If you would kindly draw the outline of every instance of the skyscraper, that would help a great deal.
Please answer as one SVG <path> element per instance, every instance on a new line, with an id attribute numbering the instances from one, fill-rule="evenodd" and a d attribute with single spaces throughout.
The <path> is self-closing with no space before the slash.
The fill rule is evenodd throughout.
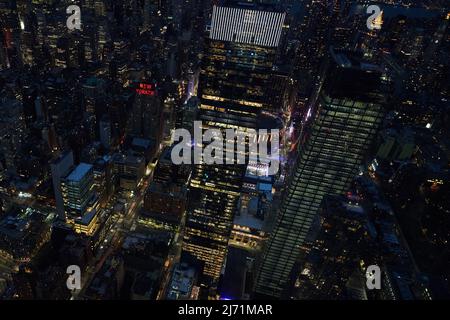
<path id="1" fill-rule="evenodd" d="M 273 106 L 268 103 L 267 95 L 277 48 L 281 35 L 285 14 L 268 8 L 253 7 L 249 4 L 243 8 L 235 6 L 214 6 L 209 37 L 206 41 L 206 50 L 202 65 L 199 83 L 199 97 L 200 101 L 198 119 L 202 121 L 202 129 L 214 128 L 222 130 L 233 129 L 245 132 L 258 127 L 258 117 L 262 111 L 273 111 Z M 219 278 L 225 259 L 234 215 L 242 184 L 242 178 L 245 172 L 245 165 L 212 165 L 200 164 L 195 167 L 191 178 L 187 219 L 183 245 L 183 258 L 192 257 L 202 265 L 201 282 L 212 286 Z"/>
<path id="2" fill-rule="evenodd" d="M 127 126 L 127 133 L 132 136 L 155 140 L 155 144 L 159 144 L 161 139 L 162 125 L 162 105 L 157 90 L 156 83 L 148 81 L 137 83 L 133 83 L 131 87 L 135 90 L 136 95 L 130 117 Z"/>
<path id="3" fill-rule="evenodd" d="M 26 125 L 24 119 L 24 111 L 22 102 L 16 99 L 7 97 L 2 97 L 0 100 L 0 154 L 1 154 L 7 170 L 11 172 L 15 171 L 17 168 L 17 160 L 20 148 L 26 135 Z"/>
<path id="4" fill-rule="evenodd" d="M 71 222 L 76 218 L 83 217 L 86 212 L 89 211 L 90 207 L 93 202 L 95 196 L 94 189 L 94 184 L 93 165 L 84 163 L 81 163 L 73 169 L 67 176 L 62 179 L 62 192 L 67 221 Z"/>
<path id="5" fill-rule="evenodd" d="M 308 115 L 315 114 L 304 130 L 295 167 L 292 171 L 277 217 L 275 225 L 262 256 L 259 268 L 255 293 L 279 298 L 287 284 L 289 276 L 308 231 L 325 195 L 330 194 L 341 194 L 347 190 L 353 177 L 358 174 L 358 170 L 382 120 L 384 99 L 381 93 L 381 74 L 378 67 L 365 62 L 355 54 L 331 52 L 331 57 L 326 76 L 317 101 L 315 111 L 309 110 Z"/>
<path id="6" fill-rule="evenodd" d="M 60 219 L 65 220 L 63 194 L 62 196 L 61 183 L 61 179 L 67 175 L 74 164 L 73 153 L 72 151 L 67 151 L 62 154 L 56 159 L 52 161 L 51 166 L 51 170 L 53 186 L 55 198 L 56 206 L 56 211 Z"/>
<path id="7" fill-rule="evenodd" d="M 100 121 L 99 126 L 99 132 L 100 140 L 104 148 L 109 149 L 111 146 L 112 141 L 111 122 L 109 117 L 107 116 L 103 116 Z"/>

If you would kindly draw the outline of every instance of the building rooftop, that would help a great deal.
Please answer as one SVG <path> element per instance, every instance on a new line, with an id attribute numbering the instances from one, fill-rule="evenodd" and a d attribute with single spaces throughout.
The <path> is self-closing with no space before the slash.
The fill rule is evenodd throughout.
<path id="1" fill-rule="evenodd" d="M 95 209 L 88 212 L 84 215 L 76 220 L 77 223 L 88 226 L 97 213 L 97 212 Z"/>
<path id="2" fill-rule="evenodd" d="M 194 268 L 190 267 L 186 264 L 181 264 L 176 267 L 173 273 L 169 291 L 167 298 L 171 300 L 182 299 L 188 299 L 196 280 L 196 271 Z"/>
<path id="3" fill-rule="evenodd" d="M 93 166 L 90 164 L 84 163 L 80 163 L 69 175 L 67 178 L 67 180 L 74 181 L 79 181 L 91 170 Z"/>
<path id="4" fill-rule="evenodd" d="M 330 97 L 342 99 L 350 99 L 363 102 L 382 103 L 385 99 L 384 95 L 381 90 L 383 85 L 383 80 L 381 68 L 366 61 L 360 52 L 336 50 L 330 47 L 331 62 L 328 68 L 327 74 L 323 86 L 323 92 Z"/>
<path id="5" fill-rule="evenodd" d="M 244 5 L 242 2 L 239 7 L 232 7 L 214 6 L 212 14 L 210 38 L 214 40 L 228 41 L 233 42 L 242 43 L 260 46 L 277 47 L 279 43 L 281 36 L 285 17 L 285 13 L 279 12 L 255 10 L 254 5 Z M 265 28 L 260 28 L 261 25 L 265 25 Z"/>

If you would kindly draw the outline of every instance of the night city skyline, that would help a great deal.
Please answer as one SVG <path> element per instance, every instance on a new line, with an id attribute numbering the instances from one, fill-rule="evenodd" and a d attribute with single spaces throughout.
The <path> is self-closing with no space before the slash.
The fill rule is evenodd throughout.
<path id="1" fill-rule="evenodd" d="M 450 2 L 444 0 L 0 0 L 0 300 L 170 300 L 179 316 L 271 316 L 279 312 L 271 301 L 288 300 L 291 307 L 301 300 L 450 300 Z M 225 301 L 221 310 L 194 302 Z M 242 302 L 231 306 L 227 300 Z"/>

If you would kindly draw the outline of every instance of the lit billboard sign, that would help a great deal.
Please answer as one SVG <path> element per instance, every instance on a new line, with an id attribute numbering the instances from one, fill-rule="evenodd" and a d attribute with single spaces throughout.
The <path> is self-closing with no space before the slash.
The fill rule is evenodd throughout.
<path id="1" fill-rule="evenodd" d="M 152 96 L 156 95 L 156 84 L 140 83 L 139 82 L 137 86 L 135 89 L 136 93 L 140 95 L 145 95 Z"/>

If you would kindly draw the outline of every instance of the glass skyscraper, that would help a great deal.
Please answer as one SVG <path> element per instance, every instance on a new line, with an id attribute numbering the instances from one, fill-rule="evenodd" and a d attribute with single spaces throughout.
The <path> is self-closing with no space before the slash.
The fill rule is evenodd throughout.
<path id="1" fill-rule="evenodd" d="M 198 120 L 202 120 L 202 131 L 209 128 L 220 129 L 223 135 L 226 129 L 233 129 L 245 132 L 258 128 L 258 117 L 262 111 L 269 111 L 274 108 L 267 97 L 277 48 L 281 35 L 285 14 L 281 12 L 269 11 L 249 6 L 244 8 L 234 7 L 220 7 L 214 6 L 210 34 L 206 42 L 206 50 L 203 60 L 199 82 L 199 97 L 200 101 Z M 225 259 L 234 216 L 242 185 L 242 179 L 246 169 L 245 165 L 215 165 L 197 164 L 194 169 L 190 182 L 190 187 L 186 226 L 183 243 L 183 258 L 192 258 L 202 269 L 202 283 L 212 286 L 219 278 Z"/>
<path id="2" fill-rule="evenodd" d="M 67 221 L 71 222 L 76 218 L 82 217 L 88 210 L 90 204 L 95 196 L 93 188 L 94 183 L 93 178 L 93 165 L 85 163 L 81 163 L 73 169 L 67 176 L 61 179 L 61 187 Z"/>
<path id="3" fill-rule="evenodd" d="M 261 261 L 259 265 L 255 291 L 256 295 L 280 297 L 288 282 L 291 271 L 297 259 L 300 247 L 304 241 L 313 220 L 325 195 L 340 194 L 347 190 L 352 180 L 358 173 L 367 151 L 375 136 L 383 115 L 384 99 L 380 92 L 382 81 L 381 73 L 376 66 L 364 62 L 354 53 L 338 53 L 331 50 L 331 57 L 325 79 L 314 108 L 308 111 L 305 128 L 300 139 L 298 158 L 290 176 L 290 180 L 284 193 L 282 203 L 278 212 L 274 228 L 263 252 Z"/>

